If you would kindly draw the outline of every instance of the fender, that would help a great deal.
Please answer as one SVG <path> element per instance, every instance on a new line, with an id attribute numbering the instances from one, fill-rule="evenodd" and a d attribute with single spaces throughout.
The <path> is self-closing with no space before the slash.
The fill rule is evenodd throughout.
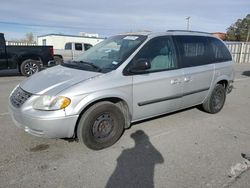
<path id="1" fill-rule="evenodd" d="M 32 54 L 26 53 L 24 54 L 20 54 L 19 57 L 19 63 L 21 64 L 24 60 L 29 59 L 38 60 L 43 62 L 43 58 L 38 54 L 30 53 Z"/>
<path id="2" fill-rule="evenodd" d="M 133 111 L 132 110 L 132 91 L 128 94 L 119 90 L 119 91 L 116 89 L 112 89 L 110 90 L 100 91 L 89 94 L 84 97 L 80 101 L 75 107 L 72 112 L 72 114 L 77 114 L 79 115 L 85 108 L 91 104 L 101 100 L 104 100 L 110 98 L 116 98 L 120 99 L 124 102 L 125 102 L 128 108 L 129 114 L 131 115 Z"/>

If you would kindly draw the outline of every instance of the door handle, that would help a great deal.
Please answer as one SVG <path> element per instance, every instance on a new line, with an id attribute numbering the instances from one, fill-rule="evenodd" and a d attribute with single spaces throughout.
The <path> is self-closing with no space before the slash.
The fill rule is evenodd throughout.
<path id="1" fill-rule="evenodd" d="M 188 82 L 192 81 L 191 77 L 185 77 L 184 80 L 184 82 Z"/>
<path id="2" fill-rule="evenodd" d="M 173 79 L 170 81 L 172 85 L 178 84 L 182 82 L 178 79 Z"/>

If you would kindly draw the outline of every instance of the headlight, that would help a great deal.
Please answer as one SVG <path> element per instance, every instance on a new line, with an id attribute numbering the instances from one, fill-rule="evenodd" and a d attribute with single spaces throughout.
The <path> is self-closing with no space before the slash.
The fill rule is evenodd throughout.
<path id="1" fill-rule="evenodd" d="M 33 104 L 33 108 L 39 110 L 58 110 L 66 108 L 70 103 L 72 101 L 68 98 L 63 96 L 59 96 L 55 97 L 56 96 L 51 96 L 43 95 L 45 96 L 41 96 L 36 100 L 35 100 Z"/>

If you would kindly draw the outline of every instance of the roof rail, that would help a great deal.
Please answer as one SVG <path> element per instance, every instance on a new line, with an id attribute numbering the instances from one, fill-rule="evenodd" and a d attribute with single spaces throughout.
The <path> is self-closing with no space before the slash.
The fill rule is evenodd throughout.
<path id="1" fill-rule="evenodd" d="M 199 31 L 183 30 L 167 30 L 167 32 L 184 32 L 197 33 L 209 34 L 212 35 L 211 33 Z"/>

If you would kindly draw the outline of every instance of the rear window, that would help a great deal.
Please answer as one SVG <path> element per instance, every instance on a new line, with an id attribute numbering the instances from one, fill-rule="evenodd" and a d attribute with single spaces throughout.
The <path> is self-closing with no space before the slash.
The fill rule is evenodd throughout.
<path id="1" fill-rule="evenodd" d="M 84 45 L 85 52 L 86 51 L 92 47 L 93 47 L 93 45 L 86 43 Z"/>

